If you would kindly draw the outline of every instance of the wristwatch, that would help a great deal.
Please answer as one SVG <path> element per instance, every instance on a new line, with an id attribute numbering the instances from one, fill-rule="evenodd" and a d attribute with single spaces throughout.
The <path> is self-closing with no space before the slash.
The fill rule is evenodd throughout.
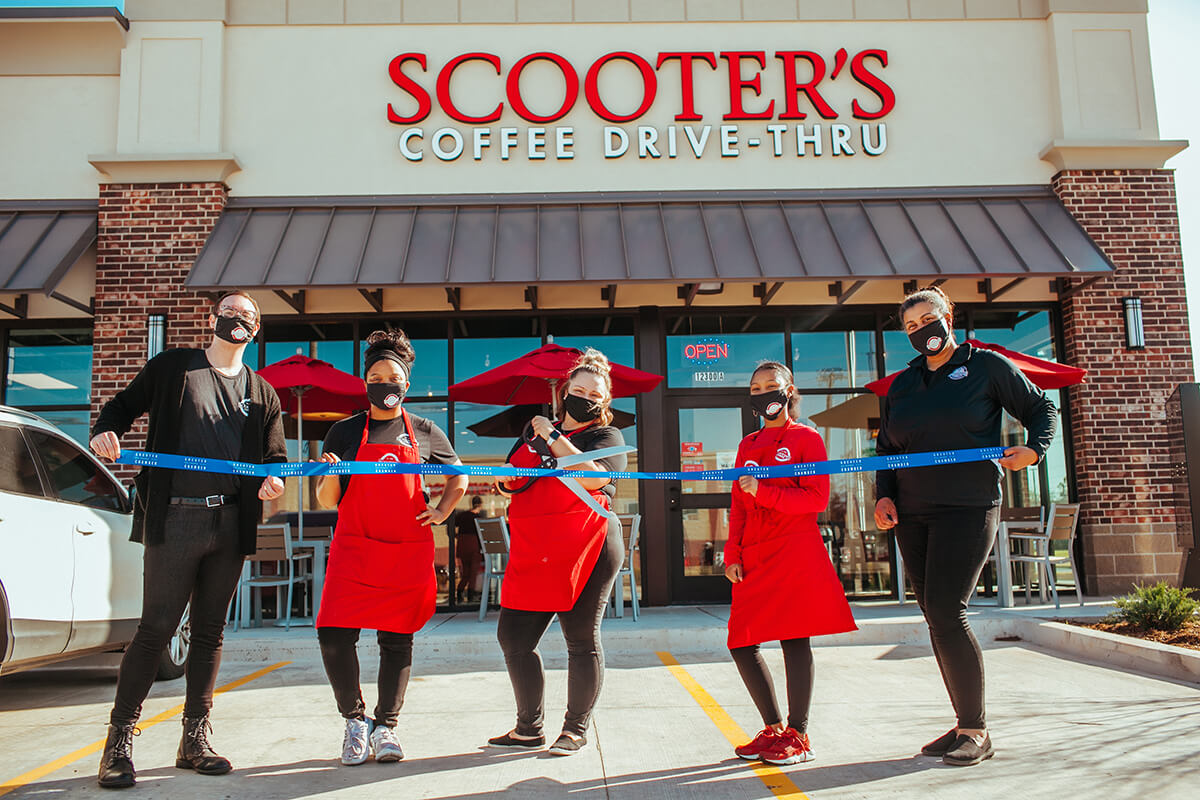
<path id="1" fill-rule="evenodd" d="M 551 444 L 560 438 L 561 438 L 562 434 L 558 429 L 552 429 L 551 433 L 547 438 L 547 442 Z"/>

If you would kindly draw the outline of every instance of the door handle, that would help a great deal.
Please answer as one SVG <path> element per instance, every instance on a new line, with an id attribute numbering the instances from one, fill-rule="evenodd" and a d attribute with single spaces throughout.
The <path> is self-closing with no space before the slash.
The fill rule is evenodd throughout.
<path id="1" fill-rule="evenodd" d="M 676 486 L 670 486 L 668 489 L 668 504 L 669 510 L 680 510 L 681 492 L 680 487 Z"/>
<path id="2" fill-rule="evenodd" d="M 75 531 L 80 534 L 86 536 L 96 533 L 96 528 L 93 522 L 80 522 L 75 525 Z"/>

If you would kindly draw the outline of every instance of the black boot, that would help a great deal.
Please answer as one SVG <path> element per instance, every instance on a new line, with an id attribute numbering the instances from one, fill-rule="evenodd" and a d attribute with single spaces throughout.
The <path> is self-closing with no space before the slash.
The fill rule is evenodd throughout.
<path id="1" fill-rule="evenodd" d="M 229 760 L 215 753 L 207 738 L 212 729 L 207 715 L 199 717 L 183 717 L 183 734 L 177 756 L 176 767 L 182 769 L 191 769 L 205 775 L 223 775 L 233 770 Z"/>
<path id="2" fill-rule="evenodd" d="M 99 767 L 98 778 L 99 785 L 104 788 L 123 788 L 132 787 L 135 783 L 136 774 L 132 760 L 132 739 L 138 732 L 133 721 L 122 725 L 110 724 Z"/>

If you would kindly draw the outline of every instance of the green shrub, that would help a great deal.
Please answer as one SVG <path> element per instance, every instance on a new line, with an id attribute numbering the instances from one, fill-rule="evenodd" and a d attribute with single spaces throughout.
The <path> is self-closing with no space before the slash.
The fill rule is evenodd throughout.
<path id="1" fill-rule="evenodd" d="M 1116 621 L 1125 622 L 1140 628 L 1167 631 L 1177 631 L 1200 607 L 1200 603 L 1190 598 L 1189 593 L 1196 590 L 1172 587 L 1163 580 L 1151 586 L 1135 586 L 1134 591 L 1115 600 L 1118 610 L 1113 616 Z"/>

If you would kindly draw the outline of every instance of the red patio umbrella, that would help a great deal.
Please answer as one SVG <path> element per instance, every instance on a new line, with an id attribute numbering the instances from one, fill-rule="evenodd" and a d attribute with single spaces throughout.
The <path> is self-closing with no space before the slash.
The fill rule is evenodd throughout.
<path id="1" fill-rule="evenodd" d="M 1082 383 L 1086 376 L 1087 370 L 1034 357 L 993 344 L 985 343 L 975 339 L 969 339 L 965 341 L 974 347 L 993 351 L 1005 356 L 1014 362 L 1022 372 L 1037 386 L 1044 389 L 1056 389 Z M 886 396 L 891 383 L 900 372 L 896 372 L 885 377 L 866 384 L 866 388 L 880 396 Z"/>
<path id="2" fill-rule="evenodd" d="M 580 350 L 550 343 L 479 375 L 449 386 L 450 399 L 498 405 L 514 405 L 552 403 L 552 384 L 565 379 L 569 370 L 581 354 Z M 663 380 L 661 376 L 613 363 L 611 374 L 614 397 L 625 397 L 652 390 Z"/>
<path id="3" fill-rule="evenodd" d="M 334 367 L 327 362 L 297 354 L 258 370 L 259 375 L 274 387 L 279 395 L 283 411 L 296 419 L 298 451 L 303 441 L 303 419 L 318 420 L 337 419 L 366 408 L 368 404 L 365 381 Z M 298 512 L 298 535 L 303 538 L 303 499 L 301 497 Z"/>

